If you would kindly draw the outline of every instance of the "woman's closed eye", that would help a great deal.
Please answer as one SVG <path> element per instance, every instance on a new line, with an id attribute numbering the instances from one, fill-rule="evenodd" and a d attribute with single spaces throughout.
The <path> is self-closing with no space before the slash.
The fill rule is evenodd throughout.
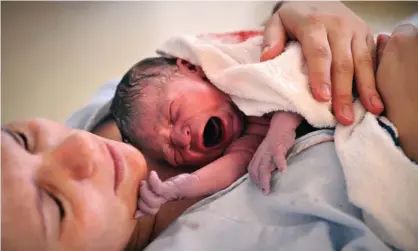
<path id="1" fill-rule="evenodd" d="M 65 209 L 63 205 L 63 204 L 59 198 L 52 193 L 50 192 L 46 192 L 50 198 L 54 201 L 58 208 L 60 216 L 60 221 L 62 222 L 65 217 Z"/>
<path id="2" fill-rule="evenodd" d="M 24 133 L 18 132 L 16 134 L 20 139 L 22 142 L 22 147 L 23 145 L 25 149 L 29 151 L 29 145 L 27 136 Z"/>
<path id="3" fill-rule="evenodd" d="M 25 133 L 21 132 L 14 132 L 6 128 L 2 128 L 2 131 L 6 132 L 9 136 L 13 138 L 18 144 L 25 148 L 25 150 L 30 151 L 28 138 Z"/>
<path id="4" fill-rule="evenodd" d="M 25 133 L 21 132 L 14 132 L 7 129 L 5 129 L 6 132 L 15 139 L 15 141 L 23 147 L 26 149 L 24 150 L 30 151 L 30 146 L 28 138 Z M 46 191 L 47 194 L 54 202 L 56 204 L 59 211 L 60 217 L 60 221 L 62 221 L 64 219 L 65 215 L 65 210 L 63 205 L 60 199 L 51 192 Z"/>

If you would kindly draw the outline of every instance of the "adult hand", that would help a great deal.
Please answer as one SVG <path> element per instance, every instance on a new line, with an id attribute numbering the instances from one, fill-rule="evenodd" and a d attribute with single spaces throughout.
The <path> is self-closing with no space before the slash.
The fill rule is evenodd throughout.
<path id="1" fill-rule="evenodd" d="M 400 144 L 407 156 L 413 160 L 418 161 L 418 28 L 411 24 L 398 26 L 394 31 L 391 36 L 380 35 L 378 38 L 378 58 L 379 64 L 376 76 L 378 90 L 381 95 L 384 102 L 386 115 L 395 125 L 398 130 Z"/>
<path id="2" fill-rule="evenodd" d="M 374 73 L 375 60 L 375 47 L 373 39 L 367 24 L 340 2 L 284 2 L 280 8 L 272 15 L 265 25 L 264 38 L 261 61 L 274 58 L 282 52 L 287 39 L 295 39 L 301 44 L 302 50 L 307 62 L 310 85 L 313 95 L 318 101 L 328 101 L 332 98 L 333 109 L 337 120 L 342 124 L 347 125 L 351 124 L 354 120 L 352 104 L 352 87 L 354 73 L 361 102 L 368 111 L 377 114 L 383 111 L 383 105 L 376 89 Z"/>

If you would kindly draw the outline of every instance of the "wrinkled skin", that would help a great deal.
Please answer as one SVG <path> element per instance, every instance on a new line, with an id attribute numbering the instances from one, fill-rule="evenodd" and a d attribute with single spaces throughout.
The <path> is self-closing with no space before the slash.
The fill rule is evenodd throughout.
<path id="1" fill-rule="evenodd" d="M 184 197 L 189 198 L 210 194 L 224 189 L 245 173 L 248 167 L 252 181 L 259 186 L 267 195 L 270 191 L 270 183 L 271 173 L 277 169 L 284 171 L 286 167 L 286 154 L 293 144 L 295 139 L 295 131 L 302 119 L 299 115 L 286 112 L 278 112 L 273 115 L 272 119 L 248 117 L 247 122 L 250 122 L 244 135 L 232 143 L 223 157 L 204 167 L 191 174 L 186 173 L 175 176 L 163 182 L 155 171 L 151 172 L 148 180 L 141 183 L 140 192 L 140 198 L 138 204 L 138 210 L 136 217 L 141 217 L 147 214 L 155 215 L 163 204 L 171 200 L 180 199 Z M 231 179 L 224 179 L 229 176 Z"/>
<path id="2" fill-rule="evenodd" d="M 143 150 L 145 154 L 160 160 L 165 160 L 173 166 L 202 166 L 211 162 L 219 157 L 234 140 L 241 136 L 243 128 L 243 116 L 228 96 L 217 89 L 204 77 L 201 69 L 179 59 L 177 63 L 178 71 L 168 78 L 162 90 L 158 88 L 148 88 L 146 97 L 141 102 L 145 103 L 146 111 L 141 111 L 141 116 L 146 118 L 135 124 L 139 129 L 133 133 L 142 141 L 147 143 Z M 211 117 L 216 117 L 218 121 L 218 133 L 210 133 L 212 137 L 219 136 L 219 140 L 208 146 L 204 144 L 205 140 L 204 131 Z"/>
<path id="3" fill-rule="evenodd" d="M 276 112 L 273 116 L 272 120 L 270 124 L 270 128 L 266 136 L 263 141 L 257 149 L 249 165 L 248 169 L 251 179 L 255 184 L 259 185 L 263 192 L 266 194 L 270 193 L 270 187 L 271 173 L 277 169 L 282 172 L 285 172 L 287 166 L 286 161 L 286 156 L 289 150 L 294 144 L 296 136 L 296 130 L 303 118 L 300 115 L 288 112 Z"/>

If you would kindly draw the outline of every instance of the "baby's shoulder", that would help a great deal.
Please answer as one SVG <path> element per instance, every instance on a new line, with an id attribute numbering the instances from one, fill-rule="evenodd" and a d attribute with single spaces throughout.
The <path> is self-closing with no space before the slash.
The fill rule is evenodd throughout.
<path id="1" fill-rule="evenodd" d="M 248 135 L 255 135 L 263 137 L 267 134 L 270 124 L 271 117 L 267 116 L 258 117 L 256 116 L 247 116 L 246 119 L 246 125 L 245 130 L 243 136 Z"/>
<path id="2" fill-rule="evenodd" d="M 239 138 L 232 142 L 232 143 L 226 152 L 226 154 L 238 151 L 247 151 L 253 153 L 257 148 L 267 134 L 269 128 L 271 117 L 267 115 L 267 116 L 258 117 L 256 116 L 246 116 L 246 120 L 245 129 L 243 135 Z"/>
<path id="3" fill-rule="evenodd" d="M 253 155 L 255 151 L 261 143 L 264 137 L 252 134 L 253 135 L 244 135 L 232 142 L 232 143 L 226 151 L 225 154 L 229 154 L 235 152 L 247 152 Z"/>

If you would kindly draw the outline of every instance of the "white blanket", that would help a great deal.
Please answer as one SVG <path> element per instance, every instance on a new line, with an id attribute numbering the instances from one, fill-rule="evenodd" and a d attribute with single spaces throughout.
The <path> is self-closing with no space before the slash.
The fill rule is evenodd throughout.
<path id="1" fill-rule="evenodd" d="M 362 209 L 366 223 L 377 235 L 390 245 L 402 250 L 418 250 L 418 167 L 405 156 L 400 148 L 395 145 L 390 133 L 379 124 L 376 116 L 365 111 L 359 101 L 355 101 L 355 123 L 350 126 L 338 125 L 331 111 L 331 102 L 323 103 L 317 102 L 311 94 L 306 73 L 306 66 L 299 44 L 294 42 L 287 45 L 285 52 L 275 59 L 264 62 L 259 62 L 262 38 L 260 29 L 255 31 L 242 31 L 231 33 L 202 35 L 198 36 L 186 35 L 171 38 L 156 51 L 161 55 L 181 58 L 201 67 L 210 81 L 221 90 L 230 95 L 232 99 L 245 114 L 259 116 L 272 111 L 290 111 L 299 113 L 314 127 L 335 127 L 335 142 L 337 153 L 343 167 L 349 198 L 352 203 Z M 396 133 L 396 129 L 382 116 L 380 119 Z"/>

